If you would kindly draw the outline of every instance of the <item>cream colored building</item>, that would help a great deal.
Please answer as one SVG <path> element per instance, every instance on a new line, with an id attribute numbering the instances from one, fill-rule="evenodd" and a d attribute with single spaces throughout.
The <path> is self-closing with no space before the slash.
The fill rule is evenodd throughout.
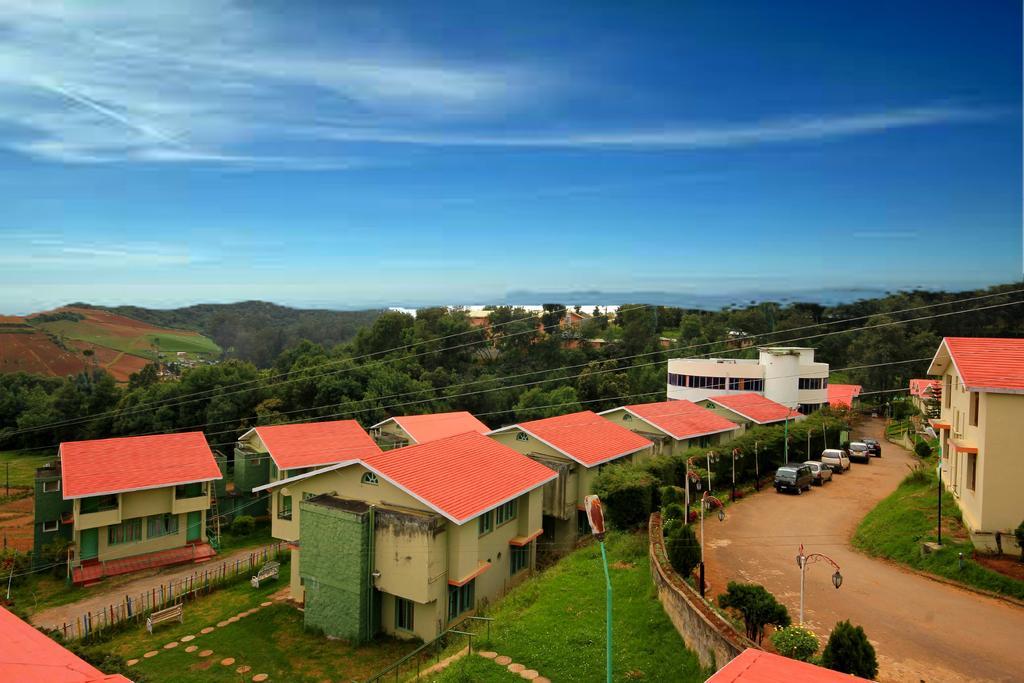
<path id="1" fill-rule="evenodd" d="M 467 411 L 450 412 L 392 417 L 372 425 L 369 431 L 372 437 L 382 449 L 396 448 L 430 441 L 470 431 L 486 434 L 491 429 Z"/>
<path id="2" fill-rule="evenodd" d="M 814 348 L 790 347 L 767 347 L 759 349 L 758 359 L 708 358 L 692 358 L 672 359 L 668 360 L 667 395 L 668 400 L 687 400 L 697 403 L 705 399 L 737 393 L 755 392 L 771 400 L 804 413 L 809 413 L 828 405 L 828 383 L 829 367 L 827 363 L 814 362 Z"/>
<path id="3" fill-rule="evenodd" d="M 306 603 L 306 621 L 338 637 L 353 638 L 344 621 L 349 609 L 330 604 L 329 590 L 336 590 L 339 604 L 348 600 L 340 583 L 352 585 L 369 577 L 368 590 L 373 596 L 367 633 L 383 632 L 401 637 L 433 638 L 455 622 L 474 612 L 480 601 L 493 601 L 535 568 L 537 539 L 542 533 L 543 486 L 557 476 L 554 472 L 474 431 L 329 466 L 261 486 L 272 495 L 272 534 L 292 545 L 290 589 L 293 600 Z M 303 515 L 322 514 L 325 520 L 334 510 L 349 515 L 372 515 L 369 550 L 364 551 L 339 528 L 337 539 L 329 521 L 303 519 Z M 321 556 L 317 567 L 304 567 L 303 548 L 315 543 L 319 554 L 330 552 L 336 568 L 324 568 Z M 364 553 L 367 572 L 349 570 Z M 315 582 L 318 598 L 310 602 L 310 581 Z M 316 538 L 302 537 L 311 532 Z"/>
<path id="4" fill-rule="evenodd" d="M 719 415 L 714 411 L 685 400 L 676 400 L 623 406 L 600 412 L 602 417 L 636 433 L 653 442 L 655 455 L 678 455 L 692 447 L 711 447 L 728 441 L 742 433 L 742 425 Z"/>
<path id="5" fill-rule="evenodd" d="M 1024 422 L 1024 339 L 974 338 L 946 338 L 941 343 L 927 372 L 939 378 L 941 394 L 941 417 L 930 421 L 939 435 L 944 484 L 957 500 L 964 521 L 976 546 L 991 549 L 996 547 L 996 533 L 1000 534 L 1004 552 L 1016 547 L 1012 532 L 1024 519 L 1024 450 L 1019 429 Z"/>
<path id="6" fill-rule="evenodd" d="M 139 569 L 208 558 L 214 554 L 207 542 L 207 513 L 210 507 L 212 482 L 222 476 L 202 432 L 185 433 L 61 443 L 59 452 L 61 476 L 53 485 L 59 488 L 65 501 L 71 501 L 72 541 L 75 549 L 71 565 L 74 583 L 91 583 L 114 574 L 124 573 L 132 568 Z M 131 557 L 131 563 L 119 562 Z"/>
<path id="7" fill-rule="evenodd" d="M 499 443 L 520 452 L 558 472 L 558 479 L 545 486 L 543 499 L 545 547 L 550 550 L 561 551 L 571 548 L 581 534 L 589 532 L 583 499 L 592 492 L 593 481 L 604 466 L 612 462 L 624 462 L 650 457 L 655 446 L 650 440 L 590 411 L 575 413 L 520 423 L 490 432 L 490 436 Z"/>

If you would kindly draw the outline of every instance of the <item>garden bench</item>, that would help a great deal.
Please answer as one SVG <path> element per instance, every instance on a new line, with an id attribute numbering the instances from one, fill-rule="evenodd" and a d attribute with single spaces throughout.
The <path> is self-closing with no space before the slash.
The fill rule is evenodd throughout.
<path id="1" fill-rule="evenodd" d="M 149 633 L 152 634 L 154 625 L 169 621 L 176 620 L 180 623 L 183 621 L 183 604 L 179 603 L 167 609 L 152 612 L 146 621 L 146 626 Z"/>
<path id="2" fill-rule="evenodd" d="M 257 574 L 251 578 L 251 584 L 253 588 L 259 588 L 260 582 L 273 578 L 274 579 L 278 579 L 280 564 L 277 562 L 266 562 L 261 568 Z"/>

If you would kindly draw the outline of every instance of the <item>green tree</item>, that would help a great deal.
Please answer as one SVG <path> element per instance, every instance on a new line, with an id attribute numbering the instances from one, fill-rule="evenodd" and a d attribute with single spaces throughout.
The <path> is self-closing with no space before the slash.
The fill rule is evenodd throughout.
<path id="1" fill-rule="evenodd" d="M 575 389 L 570 386 L 562 386 L 557 388 L 546 391 L 538 387 L 534 387 L 524 392 L 515 403 L 515 413 L 517 421 L 540 419 L 579 411 L 581 409 Z"/>
<path id="2" fill-rule="evenodd" d="M 878 671 L 878 665 L 875 651 L 861 626 L 854 626 L 848 621 L 843 621 L 836 624 L 822 653 L 821 664 L 826 668 L 870 679 L 874 679 Z"/>
<path id="3" fill-rule="evenodd" d="M 741 614 L 744 621 L 747 637 L 758 644 L 762 643 L 765 625 L 771 624 L 780 627 L 790 626 L 791 620 L 785 606 L 778 602 L 772 594 L 759 584 L 743 584 L 729 581 L 726 592 L 718 596 L 719 607 L 735 609 Z"/>
<path id="4" fill-rule="evenodd" d="M 684 578 L 690 576 L 700 561 L 700 544 L 690 524 L 683 523 L 676 525 L 672 532 L 666 540 L 666 551 L 670 562 L 674 570 Z"/>

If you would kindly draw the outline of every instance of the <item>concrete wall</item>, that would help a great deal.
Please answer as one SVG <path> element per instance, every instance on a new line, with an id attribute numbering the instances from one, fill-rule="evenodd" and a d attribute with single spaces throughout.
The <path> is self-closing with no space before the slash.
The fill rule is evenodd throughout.
<path id="1" fill-rule="evenodd" d="M 253 442 L 250 441 L 235 448 L 234 455 L 234 472 L 233 477 L 236 491 L 243 492 L 251 492 L 253 488 L 269 482 L 270 459 L 266 452 L 255 451 L 251 446 Z"/>
<path id="2" fill-rule="evenodd" d="M 665 553 L 664 539 L 662 534 L 660 514 L 656 513 L 651 516 L 649 531 L 651 574 L 662 606 L 689 649 L 696 653 L 702 666 L 719 669 L 747 648 L 761 649 L 705 604 L 697 592 L 693 589 L 672 569 Z"/>

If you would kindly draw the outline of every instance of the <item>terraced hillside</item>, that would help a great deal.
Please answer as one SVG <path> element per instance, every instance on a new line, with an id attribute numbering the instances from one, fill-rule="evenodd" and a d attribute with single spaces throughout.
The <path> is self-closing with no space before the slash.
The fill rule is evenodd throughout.
<path id="1" fill-rule="evenodd" d="M 0 316 L 0 373 L 22 372 L 58 376 L 74 374 L 94 365 L 106 369 L 119 381 L 127 381 L 128 377 L 162 354 L 165 359 L 173 359 L 181 351 L 191 358 L 217 358 L 222 351 L 213 341 L 197 332 L 160 327 L 106 311 L 89 308 L 65 307 L 53 311 L 22 317 Z"/>

